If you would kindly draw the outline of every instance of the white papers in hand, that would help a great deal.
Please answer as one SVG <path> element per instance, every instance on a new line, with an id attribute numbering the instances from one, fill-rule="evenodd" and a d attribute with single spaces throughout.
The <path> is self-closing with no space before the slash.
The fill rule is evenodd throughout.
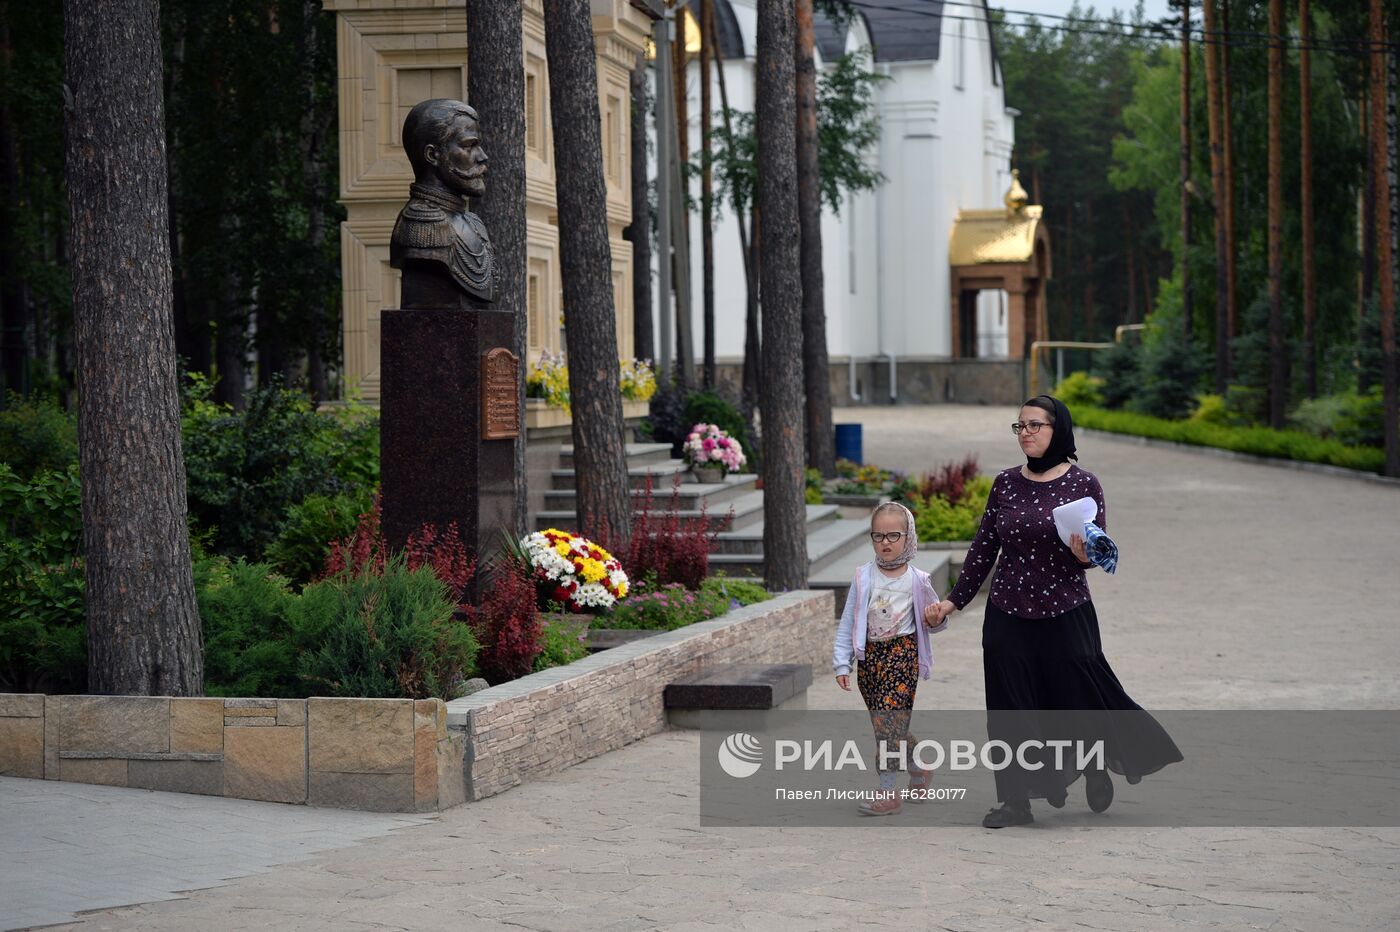
<path id="1" fill-rule="evenodd" d="M 1094 499 L 1087 496 L 1055 508 L 1052 513 L 1059 536 L 1065 545 L 1069 547 L 1071 535 L 1077 534 L 1083 537 L 1085 523 L 1093 521 L 1097 514 L 1098 506 Z"/>

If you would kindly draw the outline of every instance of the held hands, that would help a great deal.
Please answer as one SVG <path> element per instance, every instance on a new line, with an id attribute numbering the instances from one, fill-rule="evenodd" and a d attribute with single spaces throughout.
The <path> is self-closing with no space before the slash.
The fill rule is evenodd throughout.
<path id="1" fill-rule="evenodd" d="M 950 600 L 944 600 L 938 603 L 926 606 L 923 615 L 924 623 L 931 628 L 937 627 L 948 617 L 958 609 Z M 850 691 L 849 674 L 836 675 L 837 686 L 846 691 Z"/>
<path id="2" fill-rule="evenodd" d="M 927 606 L 924 611 L 924 622 L 929 628 L 937 627 L 952 614 L 957 611 L 957 607 L 950 601 L 945 599 L 935 604 Z"/>

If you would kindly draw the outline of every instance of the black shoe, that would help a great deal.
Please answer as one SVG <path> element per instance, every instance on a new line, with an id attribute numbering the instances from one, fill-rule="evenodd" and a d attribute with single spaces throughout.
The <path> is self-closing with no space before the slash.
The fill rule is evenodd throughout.
<path id="1" fill-rule="evenodd" d="M 1058 809 L 1063 808 L 1067 800 L 1067 791 L 1064 787 L 1057 791 L 1046 795 L 1046 800 L 1051 807 Z"/>
<path id="2" fill-rule="evenodd" d="M 1114 786 L 1110 776 L 1106 771 L 1086 771 L 1086 799 L 1091 810 L 1096 813 L 1102 813 L 1108 809 L 1114 798 Z"/>
<path id="3" fill-rule="evenodd" d="M 991 809 L 982 821 L 983 827 L 991 829 L 999 829 L 1004 827 L 1030 824 L 1034 821 L 1028 800 L 1018 804 L 1006 803 L 997 808 Z"/>

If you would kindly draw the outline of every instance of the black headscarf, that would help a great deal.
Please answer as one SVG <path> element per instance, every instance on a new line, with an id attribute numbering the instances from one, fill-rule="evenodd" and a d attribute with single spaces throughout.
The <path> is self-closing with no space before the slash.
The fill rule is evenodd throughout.
<path id="1" fill-rule="evenodd" d="M 1051 441 L 1043 456 L 1037 457 L 1027 457 L 1027 468 L 1034 473 L 1041 474 L 1069 460 L 1077 460 L 1072 418 L 1068 409 L 1062 402 L 1050 395 L 1039 395 L 1026 401 L 1021 407 L 1032 406 L 1045 411 L 1053 418 L 1053 432 Z"/>

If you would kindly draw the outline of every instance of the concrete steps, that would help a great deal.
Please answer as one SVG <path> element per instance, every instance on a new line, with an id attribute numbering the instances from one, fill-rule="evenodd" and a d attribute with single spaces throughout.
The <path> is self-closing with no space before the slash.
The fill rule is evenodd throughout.
<path id="1" fill-rule="evenodd" d="M 650 464 L 674 462 L 683 464 L 682 461 L 672 461 L 670 456 L 671 446 L 665 443 L 627 443 L 625 447 L 625 454 L 629 468 Z M 560 467 L 565 470 L 572 470 L 574 466 L 574 448 L 570 445 L 566 445 L 561 448 L 560 454 L 561 458 Z"/>
<path id="2" fill-rule="evenodd" d="M 677 502 L 682 510 L 700 512 L 703 506 L 711 514 L 717 515 L 725 510 L 721 506 L 754 489 L 759 478 L 752 474 L 727 475 L 718 483 L 685 482 L 675 487 L 651 492 L 652 511 L 667 511 L 672 501 Z M 575 513 L 577 491 L 572 488 L 562 489 L 556 488 L 545 492 L 545 511 Z M 634 510 L 645 503 L 648 493 L 643 488 L 633 488 L 631 492 Z"/>
<path id="3" fill-rule="evenodd" d="M 856 552 L 868 539 L 869 525 L 867 521 L 850 519 L 829 519 L 808 525 L 807 548 L 809 563 L 809 574 L 816 573 L 835 562 L 839 562 L 851 552 Z M 753 553 L 711 553 L 710 564 L 713 569 L 721 569 L 731 576 L 760 576 L 763 572 L 763 555 L 760 547 Z"/>
<path id="4" fill-rule="evenodd" d="M 727 554 L 761 554 L 763 542 L 764 525 L 761 509 L 757 520 L 733 530 L 722 531 L 716 537 L 713 549 L 714 555 Z M 817 525 L 839 519 L 839 507 L 830 505 L 807 505 L 806 510 L 807 529 L 810 535 L 816 529 Z"/>

